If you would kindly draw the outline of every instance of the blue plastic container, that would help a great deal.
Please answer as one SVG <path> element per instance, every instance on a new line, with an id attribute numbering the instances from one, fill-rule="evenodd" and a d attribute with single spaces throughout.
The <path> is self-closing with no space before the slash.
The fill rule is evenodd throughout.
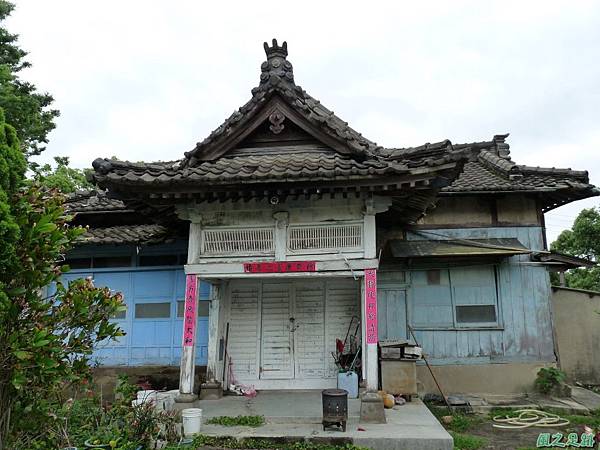
<path id="1" fill-rule="evenodd" d="M 337 385 L 338 389 L 345 389 L 348 393 L 348 398 L 358 398 L 358 375 L 354 372 L 350 371 L 348 372 L 339 372 L 338 374 Z"/>

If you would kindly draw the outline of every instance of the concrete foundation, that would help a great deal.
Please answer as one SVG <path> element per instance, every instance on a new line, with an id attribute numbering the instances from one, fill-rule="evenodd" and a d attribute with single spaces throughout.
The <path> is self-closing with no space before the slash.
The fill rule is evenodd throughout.
<path id="1" fill-rule="evenodd" d="M 376 450 L 453 450 L 453 442 L 451 437 L 421 401 L 416 399 L 412 402 L 391 410 L 385 410 L 386 424 L 361 423 L 360 418 L 360 409 L 361 401 L 357 399 L 348 399 L 348 420 L 346 432 L 329 429 L 324 431 L 321 423 L 322 415 L 321 391 L 262 391 L 254 398 L 226 396 L 219 400 L 200 400 L 194 403 L 194 407 L 202 408 L 204 418 L 201 433 L 216 436 L 230 436 L 238 439 L 253 438 L 267 438 L 282 441 L 307 441 L 342 444 L 350 443 Z M 239 415 L 263 415 L 267 424 L 258 428 L 244 427 L 227 427 L 205 424 L 209 418 L 217 416 L 236 416 Z M 184 405 L 176 405 L 179 409 Z"/>
<path id="2" fill-rule="evenodd" d="M 105 400 L 112 400 L 117 379 L 119 375 L 127 375 L 131 383 L 148 382 L 152 389 L 163 390 L 170 390 L 179 388 L 179 366 L 143 366 L 137 367 L 117 366 L 115 367 L 100 367 L 92 369 L 93 373 L 93 380 L 99 392 Z M 195 384 L 197 393 L 202 381 L 205 377 L 206 371 L 206 366 L 196 366 L 196 379 Z"/>
<path id="3" fill-rule="evenodd" d="M 509 363 L 431 366 L 435 376 L 446 395 L 455 393 L 476 395 L 497 394 L 501 395 L 530 393 L 534 391 L 533 383 L 540 368 L 556 365 L 552 363 L 538 362 L 534 363 Z M 429 371 L 425 365 L 417 365 L 417 371 L 418 389 L 421 396 L 427 393 L 440 394 Z"/>

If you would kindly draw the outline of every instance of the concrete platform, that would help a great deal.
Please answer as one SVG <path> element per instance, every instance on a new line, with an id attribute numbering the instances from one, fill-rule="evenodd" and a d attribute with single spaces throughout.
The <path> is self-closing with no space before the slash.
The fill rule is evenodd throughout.
<path id="1" fill-rule="evenodd" d="M 262 391 L 253 399 L 234 396 L 226 396 L 219 400 L 197 400 L 193 405 L 203 409 L 203 422 L 214 416 L 260 415 L 265 416 L 266 424 L 258 428 L 244 427 L 226 427 L 202 423 L 202 434 L 217 436 L 229 436 L 237 438 L 269 438 L 288 441 L 303 440 L 344 444 L 349 443 L 377 450 L 453 450 L 453 441 L 451 437 L 424 404 L 418 399 L 392 410 L 386 410 L 387 424 L 360 424 L 360 399 L 349 399 L 349 418 L 346 432 L 331 430 L 323 431 L 321 423 L 321 391 Z M 178 410 L 192 405 L 178 404 Z"/>

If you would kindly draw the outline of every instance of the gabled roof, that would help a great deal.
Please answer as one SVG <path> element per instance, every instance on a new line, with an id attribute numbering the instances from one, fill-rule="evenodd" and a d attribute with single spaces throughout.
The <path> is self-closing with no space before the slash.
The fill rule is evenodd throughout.
<path id="1" fill-rule="evenodd" d="M 261 66 L 260 84 L 252 90 L 252 98 L 235 112 L 192 150 L 186 153 L 181 167 L 195 167 L 202 161 L 208 161 L 216 159 L 228 150 L 228 145 L 241 139 L 267 118 L 272 124 L 274 134 L 283 129 L 283 117 L 316 134 L 322 141 L 341 153 L 362 157 L 373 156 L 380 147 L 353 129 L 344 121 L 311 96 L 299 86 L 295 84 L 292 64 L 287 59 L 287 42 L 280 47 L 274 38 L 270 48 L 265 41 L 264 48 L 268 59 Z M 264 106 L 273 102 L 270 108 Z"/>
<path id="2" fill-rule="evenodd" d="M 511 160 L 506 135 L 497 135 L 490 141 L 453 145 L 449 140 L 410 148 L 383 148 L 363 136 L 295 84 L 292 65 L 287 59 L 287 43 L 279 46 L 274 39 L 272 46 L 265 44 L 267 59 L 262 65 L 259 86 L 253 89 L 251 99 L 236 111 L 206 138 L 176 162 L 136 163 L 99 158 L 94 161 L 94 181 L 102 188 L 131 204 L 135 202 L 166 205 L 192 198 L 198 201 L 236 200 L 241 198 L 276 195 L 347 192 L 377 192 L 394 197 L 394 205 L 406 204 L 412 199 L 410 218 L 420 209 L 424 211 L 436 195 L 501 194 L 516 192 L 534 195 L 541 201 L 542 208 L 548 210 L 568 202 L 598 194 L 585 172 L 561 169 L 520 166 Z"/>

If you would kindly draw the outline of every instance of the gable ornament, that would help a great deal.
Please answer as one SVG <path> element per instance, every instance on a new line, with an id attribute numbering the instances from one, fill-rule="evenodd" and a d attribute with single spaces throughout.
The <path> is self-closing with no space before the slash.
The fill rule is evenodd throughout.
<path id="1" fill-rule="evenodd" d="M 279 110 L 275 110 L 274 112 L 269 115 L 269 121 L 271 124 L 269 128 L 274 134 L 278 134 L 282 132 L 284 128 L 283 123 L 286 117 Z"/>

